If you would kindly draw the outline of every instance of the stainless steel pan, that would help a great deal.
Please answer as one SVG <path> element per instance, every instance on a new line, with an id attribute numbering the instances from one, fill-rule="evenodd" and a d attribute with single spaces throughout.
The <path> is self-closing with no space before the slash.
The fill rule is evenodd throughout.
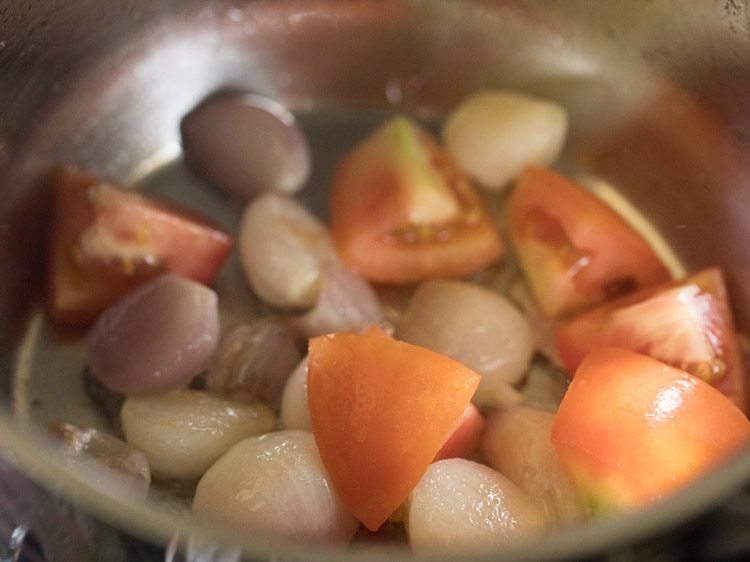
<path id="1" fill-rule="evenodd" d="M 750 134 L 750 10 L 744 0 L 720 3 L 634 0 L 627 2 L 320 0 L 235 1 L 160 0 L 0 2 L 0 454 L 19 471 L 90 515 L 164 546 L 176 536 L 184 543 L 223 546 L 230 560 L 236 544 L 249 556 L 265 559 L 332 560 L 383 560 L 383 551 L 335 552 L 276 542 L 267 536 L 238 536 L 131 499 L 92 475 L 66 468 L 46 438 L 45 425 L 60 418 L 73 422 L 107 425 L 82 388 L 82 352 L 75 336 L 52 329 L 39 311 L 50 200 L 46 179 L 54 163 L 71 162 L 122 183 L 138 184 L 205 209 L 231 230 L 237 225 L 239 209 L 186 175 L 179 160 L 179 119 L 203 97 L 220 88 L 239 88 L 275 98 L 297 112 L 311 139 L 316 169 L 302 199 L 324 215 L 325 187 L 335 158 L 355 138 L 389 112 L 404 111 L 434 120 L 469 92 L 483 86 L 508 86 L 557 99 L 571 111 L 572 131 L 564 162 L 616 186 L 656 227 L 687 269 L 720 264 L 727 272 L 739 327 L 750 331 L 750 170 L 746 156 Z M 586 524 L 503 553 L 503 559 L 534 560 L 588 556 L 631 544 L 675 527 L 715 505 L 750 482 L 750 450 L 682 494 L 638 514 Z M 256 310 L 236 282 L 231 263 L 222 286 L 247 315 Z M 408 552 L 397 549 L 387 555 L 394 560 L 410 558 Z"/>

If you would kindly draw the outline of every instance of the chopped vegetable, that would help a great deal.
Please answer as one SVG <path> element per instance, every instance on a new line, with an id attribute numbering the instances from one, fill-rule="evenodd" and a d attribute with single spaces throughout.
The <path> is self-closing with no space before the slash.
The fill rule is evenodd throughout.
<path id="1" fill-rule="evenodd" d="M 670 273 L 644 239 L 629 224 L 604 202 L 578 184 L 550 170 L 535 166 L 528 166 L 523 171 L 508 201 L 506 210 L 510 236 L 532 290 L 544 313 L 551 316 L 574 312 L 628 292 L 669 280 Z"/>
<path id="2" fill-rule="evenodd" d="M 440 449 L 433 460 L 433 462 L 440 460 L 459 457 L 466 458 L 471 458 L 478 450 L 482 433 L 485 425 L 485 420 L 477 408 L 470 402 L 464 410 L 455 427 L 446 441 Z"/>
<path id="3" fill-rule="evenodd" d="M 215 277 L 230 253 L 232 242 L 229 236 L 205 220 L 147 198 L 139 194 L 118 189 L 94 176 L 72 168 L 62 168 L 56 176 L 54 213 L 48 271 L 48 310 L 54 321 L 70 324 L 88 324 L 103 310 L 125 294 L 159 274 L 169 271 L 205 284 Z"/>
<path id="4" fill-rule="evenodd" d="M 167 393 L 143 397 L 132 397 L 126 400 L 121 411 L 122 426 L 128 444 L 144 453 L 148 459 L 154 474 L 164 478 L 193 482 L 202 476 L 206 470 L 234 444 L 250 436 L 273 430 L 276 421 L 269 408 L 260 403 L 248 403 L 222 396 L 194 390 L 180 390 Z"/>
<path id="5" fill-rule="evenodd" d="M 722 273 L 717 267 L 694 274 L 685 279 L 654 288 L 649 288 L 607 303 L 575 318 L 558 330 L 556 338 L 559 354 L 572 375 L 588 351 L 597 346 L 616 346 L 647 355 L 690 373 L 713 385 L 726 395 L 743 411 L 747 411 L 746 378 Z"/>
<path id="6" fill-rule="evenodd" d="M 269 304 L 283 308 L 303 308 L 313 306 L 318 299 L 322 266 L 336 257 L 326 227 L 295 199 L 270 193 L 257 198 L 247 206 L 243 215 L 238 238 L 240 260 L 250 285 L 257 296 Z"/>
<path id="7" fill-rule="evenodd" d="M 503 252 L 503 244 L 490 216 L 472 186 L 455 168 L 428 133 L 404 117 L 396 117 L 377 129 L 341 161 L 335 175 L 331 189 L 330 210 L 331 235 L 342 262 L 353 271 L 371 281 L 383 283 L 411 283 L 434 277 L 461 277 L 498 260 Z"/>
<path id="8" fill-rule="evenodd" d="M 595 348 L 581 363 L 556 415 L 552 430 L 552 440 L 564 468 L 570 477 L 587 512 L 597 514 L 637 507 L 676 492 L 725 460 L 750 442 L 750 422 L 728 398 L 698 378 L 649 357 L 618 348 Z"/>
<path id="9" fill-rule="evenodd" d="M 249 438 L 235 445 L 208 470 L 198 484 L 192 509 L 194 513 L 210 517 L 248 533 L 266 532 L 287 540 L 308 541 L 319 543 L 346 543 L 354 534 L 358 526 L 356 518 L 348 512 L 333 487 L 320 459 L 313 436 L 309 432 L 295 431 L 282 431 Z"/>
<path id="10" fill-rule="evenodd" d="M 487 466 L 464 459 L 448 459 L 431 464 L 423 477 L 410 495 L 406 523 L 410 545 L 417 555 L 438 554 L 474 553 L 510 544 L 521 539 L 534 537 L 542 533 L 546 526 L 545 518 L 523 491 L 500 473 Z"/>
<path id="11" fill-rule="evenodd" d="M 334 486 L 349 509 L 371 530 L 376 530 L 407 497 L 456 425 L 479 383 L 479 375 L 456 362 L 434 352 L 380 335 L 360 335 L 340 333 L 311 339 L 308 358 L 308 396 L 312 426 L 322 459 Z"/>
<path id="12" fill-rule="evenodd" d="M 491 190 L 500 190 L 519 174 L 525 165 L 532 164 L 547 166 L 555 161 L 562 149 L 567 131 L 568 121 L 565 109 L 557 103 L 532 97 L 515 92 L 502 90 L 482 90 L 465 99 L 447 117 L 443 125 L 443 136 L 446 149 L 462 170 L 484 187 Z"/>
<path id="13" fill-rule="evenodd" d="M 167 274 L 149 282 L 122 298 L 102 314 L 92 328 L 88 337 L 88 361 L 91 374 L 110 390 L 128 395 L 154 393 L 182 387 L 205 369 L 217 346 L 219 335 L 218 297 L 214 291 L 200 284 L 173 274 Z"/>

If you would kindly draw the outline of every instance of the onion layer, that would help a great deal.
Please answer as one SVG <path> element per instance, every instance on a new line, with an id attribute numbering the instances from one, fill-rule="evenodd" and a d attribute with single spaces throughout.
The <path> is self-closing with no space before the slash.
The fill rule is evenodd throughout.
<path id="1" fill-rule="evenodd" d="M 571 484 L 561 466 L 551 441 L 551 428 L 554 417 L 552 413 L 540 411 L 525 407 L 517 407 L 497 410 L 488 417 L 482 441 L 482 452 L 490 466 L 499 471 L 525 491 L 550 522 L 561 523 L 569 522 L 581 517 L 582 512 Z"/>
<path id="2" fill-rule="evenodd" d="M 155 393 L 183 386 L 204 369 L 216 348 L 219 334 L 218 299 L 215 292 L 201 284 L 169 273 L 140 287 L 117 302 L 102 314 L 92 328 L 88 340 L 88 356 L 90 371 L 108 389 L 128 395 Z"/>
<path id="3" fill-rule="evenodd" d="M 273 194 L 266 194 L 257 198 L 246 208 L 241 223 L 238 242 L 241 262 L 250 285 L 259 298 L 272 305 L 283 308 L 304 308 L 314 305 L 318 297 L 322 264 L 336 258 L 326 227 L 296 200 Z"/>
<path id="4" fill-rule="evenodd" d="M 296 429 L 308 431 L 312 431 L 308 401 L 307 390 L 307 357 L 300 362 L 289 378 L 283 391 L 280 416 L 281 420 L 281 425 L 286 429 Z"/>
<path id="5" fill-rule="evenodd" d="M 275 426 L 275 418 L 269 409 L 261 403 L 250 404 L 194 390 L 179 390 L 163 394 L 145 397 L 133 397 L 126 400 L 121 411 L 122 426 L 128 443 L 144 453 L 148 459 L 155 475 L 187 482 L 196 480 L 223 454 L 234 444 L 249 436 L 267 432 Z"/>
<path id="6" fill-rule="evenodd" d="M 530 327 L 525 317 L 508 301 L 492 291 L 469 283 L 458 281 L 435 280 L 426 282 L 418 288 L 396 327 L 395 338 L 425 347 L 453 358 L 482 375 L 482 379 L 473 399 L 475 403 L 482 405 L 499 405 L 516 402 L 520 398 L 509 385 L 517 383 L 527 370 L 533 353 L 533 340 Z"/>
<path id="7" fill-rule="evenodd" d="M 320 459 L 313 435 L 303 431 L 283 431 L 247 439 L 237 444 L 211 467 L 198 484 L 193 504 L 193 512 L 212 517 L 225 523 L 252 533 L 267 532 L 289 540 L 341 543 L 349 541 L 358 527 L 358 522 L 346 509 L 331 484 Z"/>
<path id="8" fill-rule="evenodd" d="M 420 482 L 412 492 L 408 501 L 407 530 L 410 544 L 417 555 L 457 552 L 474 552 L 504 545 L 521 538 L 535 536 L 543 531 L 546 525 L 544 517 L 526 495 L 514 484 L 500 473 L 484 465 L 463 459 L 449 459 L 432 463 Z"/>

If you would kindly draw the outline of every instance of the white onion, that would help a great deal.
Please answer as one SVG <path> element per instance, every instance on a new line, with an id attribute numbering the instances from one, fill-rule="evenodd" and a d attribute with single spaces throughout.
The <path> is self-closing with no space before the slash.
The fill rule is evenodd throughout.
<path id="1" fill-rule="evenodd" d="M 296 192 L 303 186 L 309 176 L 311 165 L 308 144 L 293 115 L 275 101 L 255 95 L 236 93 L 226 93 L 210 97 L 190 112 L 181 123 L 182 140 L 186 161 L 193 171 L 211 184 L 231 193 L 248 199 L 263 191 L 273 191 L 289 194 Z"/>
<path id="2" fill-rule="evenodd" d="M 475 462 L 457 458 L 434 462 L 428 469 L 409 497 L 406 522 L 410 545 L 417 555 L 477 552 L 508 544 L 519 539 L 536 536 L 544 530 L 546 523 L 544 517 L 523 491 L 496 470 Z"/>
<path id="3" fill-rule="evenodd" d="M 313 435 L 302 431 L 282 431 L 247 439 L 237 444 L 212 466 L 198 483 L 193 505 L 194 513 L 211 517 L 251 533 L 268 532 L 289 540 L 302 540 L 319 542 L 344 543 L 349 541 L 358 527 L 357 519 L 347 511 L 331 484 L 320 459 Z"/>
<path id="4" fill-rule="evenodd" d="M 520 397 L 509 385 L 517 383 L 527 370 L 533 353 L 533 341 L 528 321 L 511 303 L 501 296 L 489 290 L 467 282 L 440 280 L 424 282 L 418 289 L 396 327 L 395 338 L 422 346 L 455 359 L 480 374 L 482 379 L 472 401 L 481 405 L 497 405 L 518 402 Z"/>
<path id="5" fill-rule="evenodd" d="M 88 340 L 88 360 L 91 373 L 108 389 L 128 395 L 155 393 L 184 386 L 195 376 L 204 370 L 217 345 L 219 333 L 218 298 L 215 292 L 202 284 L 168 273 L 144 285 L 119 300 L 102 314 L 92 328 Z"/>
<path id="6" fill-rule="evenodd" d="M 250 394 L 275 409 L 279 407 L 283 390 L 290 375 L 302 358 L 297 345 L 296 335 L 292 329 L 281 321 L 271 318 L 265 318 L 248 325 L 242 325 L 235 328 L 222 342 L 206 381 L 208 390 L 216 392 L 242 391 Z"/>
<path id="7" fill-rule="evenodd" d="M 122 427 L 128 443 L 145 454 L 149 460 L 153 473 L 161 477 L 188 482 L 197 480 L 211 465 L 233 445 L 246 437 L 270 431 L 275 425 L 275 419 L 268 407 L 259 403 L 250 404 L 196 390 L 178 390 L 163 394 L 144 397 L 132 397 L 124 402 L 121 412 Z"/>
<path id="8" fill-rule="evenodd" d="M 313 306 L 318 298 L 321 270 L 323 264 L 336 258 L 326 227 L 297 201 L 292 198 L 266 193 L 250 203 L 243 214 L 238 241 L 240 258 L 247 278 L 254 292 L 267 303 L 281 308 L 303 308 Z"/>
<path id="9" fill-rule="evenodd" d="M 379 305 L 377 296 L 372 288 L 366 281 L 336 262 L 328 262 L 322 267 L 321 276 L 320 295 L 313 309 L 293 320 L 294 324 L 306 338 L 310 338 L 328 333 L 356 331 L 369 325 L 382 324 L 384 317 Z"/>
<path id="10" fill-rule="evenodd" d="M 128 492 L 142 498 L 146 497 L 151 479 L 150 467 L 146 456 L 141 452 L 136 450 L 120 439 L 96 429 L 87 427 L 83 428 L 65 423 L 60 423 L 53 426 L 53 431 L 62 437 L 65 455 L 83 461 L 89 460 L 96 464 L 92 473 L 122 484 Z"/>
<path id="11" fill-rule="evenodd" d="M 289 378 L 284 389 L 282 396 L 280 419 L 282 427 L 289 429 L 296 429 L 308 431 L 312 431 L 307 393 L 307 358 L 304 358 L 293 372 Z"/>
<path id="12" fill-rule="evenodd" d="M 453 157 L 460 168 L 484 187 L 493 190 L 501 189 L 517 176 L 523 167 L 528 164 L 549 165 L 557 159 L 565 141 L 568 125 L 567 113 L 563 107 L 555 102 L 533 98 L 516 92 L 499 90 L 483 90 L 464 100 L 447 118 L 443 127 L 442 136 L 447 150 Z"/>
<path id="13" fill-rule="evenodd" d="M 482 441 L 482 452 L 489 465 L 502 473 L 524 490 L 544 514 L 550 522 L 563 523 L 572 521 L 581 517 L 582 512 L 571 484 L 561 466 L 551 441 L 551 428 L 554 417 L 552 413 L 540 411 L 525 407 L 517 407 L 497 410 L 488 416 Z"/>

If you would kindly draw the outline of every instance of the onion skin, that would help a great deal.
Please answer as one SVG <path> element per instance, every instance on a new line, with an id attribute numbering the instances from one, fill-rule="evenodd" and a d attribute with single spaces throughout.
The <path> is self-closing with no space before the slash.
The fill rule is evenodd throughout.
<path id="1" fill-rule="evenodd" d="M 240 259 L 250 286 L 258 297 L 265 302 L 278 308 L 307 308 L 313 306 L 318 299 L 322 264 L 336 258 L 327 228 L 295 199 L 269 193 L 261 196 L 248 205 L 244 212 L 239 231 L 238 242 Z"/>
<path id="2" fill-rule="evenodd" d="M 206 380 L 207 389 L 214 392 L 240 392 L 247 393 L 275 409 L 279 408 L 283 390 L 289 377 L 302 358 L 297 345 L 297 334 L 282 321 L 271 318 L 264 318 L 251 324 L 238 326 L 222 341 Z"/>
<path id="3" fill-rule="evenodd" d="M 481 448 L 488 465 L 499 471 L 524 490 L 551 523 L 562 524 L 574 521 L 582 517 L 583 513 L 572 484 L 562 468 L 551 441 L 551 431 L 554 414 L 521 406 L 511 408 L 494 410 L 486 421 Z"/>
<path id="4" fill-rule="evenodd" d="M 214 291 L 198 283 L 169 273 L 149 282 L 119 300 L 102 314 L 92 328 L 88 337 L 88 358 L 91 374 L 110 390 L 128 395 L 145 395 L 182 387 L 204 370 L 217 345 L 219 334 L 218 297 Z"/>
<path id="5" fill-rule="evenodd" d="M 346 509 L 334 489 L 320 459 L 313 435 L 302 431 L 281 431 L 244 440 L 233 447 L 207 471 L 198 484 L 193 505 L 193 513 L 214 518 L 224 523 L 251 533 L 268 532 L 286 540 L 304 541 L 340 544 L 348 542 L 357 530 L 359 523 Z"/>
<path id="6" fill-rule="evenodd" d="M 181 123 L 182 142 L 186 161 L 192 171 L 212 185 L 238 197 L 249 199 L 264 191 L 292 194 L 300 190 L 308 179 L 311 168 L 310 152 L 305 136 L 296 124 L 294 116 L 277 102 L 257 95 L 227 92 L 209 97 L 184 117 Z"/>
<path id="7" fill-rule="evenodd" d="M 518 402 L 520 397 L 510 386 L 520 381 L 527 370 L 534 350 L 534 341 L 528 321 L 511 303 L 498 294 L 479 286 L 467 282 L 443 280 L 433 280 L 424 283 L 418 288 L 396 327 L 395 337 L 403 341 L 422 346 L 455 359 L 480 374 L 483 378 L 472 400 L 477 405 L 492 406 Z"/>
<path id="8" fill-rule="evenodd" d="M 236 443 L 247 437 L 269 431 L 275 427 L 276 420 L 268 407 L 259 403 L 252 404 L 196 390 L 178 390 L 163 394 L 143 397 L 130 397 L 124 404 L 121 411 L 121 422 L 128 444 L 142 451 L 149 460 L 153 473 L 159 477 L 193 483 L 222 455 Z"/>
<path id="9" fill-rule="evenodd" d="M 529 498 L 514 484 L 498 472 L 487 466 L 464 459 L 446 459 L 431 464 L 420 482 L 412 492 L 408 501 L 406 522 L 410 545 L 417 555 L 456 553 L 473 553 L 503 546 L 524 538 L 534 537 L 542 533 L 546 526 L 546 520 Z"/>

